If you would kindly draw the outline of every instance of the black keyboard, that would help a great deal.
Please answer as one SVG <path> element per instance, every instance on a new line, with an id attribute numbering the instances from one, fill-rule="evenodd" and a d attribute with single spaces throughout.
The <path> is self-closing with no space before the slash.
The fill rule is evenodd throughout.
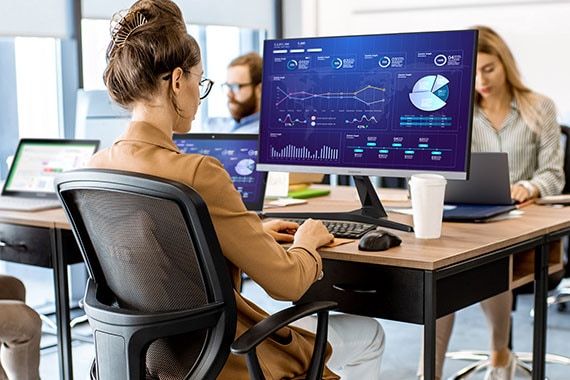
<path id="1" fill-rule="evenodd" d="M 376 229 L 377 225 L 352 221 L 326 220 L 322 220 L 323 224 L 327 227 L 328 231 L 332 234 L 337 238 L 357 239 L 364 235 L 367 232 Z M 299 225 L 303 223 L 305 219 L 297 219 L 285 218 L 284 220 L 295 222 L 299 224 Z"/>

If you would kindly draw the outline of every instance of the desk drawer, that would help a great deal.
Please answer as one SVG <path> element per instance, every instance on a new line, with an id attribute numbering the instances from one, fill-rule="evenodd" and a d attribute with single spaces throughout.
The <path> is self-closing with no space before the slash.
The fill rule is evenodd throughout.
<path id="1" fill-rule="evenodd" d="M 323 263 L 325 276 L 311 287 L 299 302 L 322 300 L 336 301 L 339 305 L 339 311 L 355 314 L 419 324 L 424 324 L 423 301 L 426 281 L 424 277 L 426 273 L 422 270 L 325 259 Z M 438 278 L 436 282 L 438 317 L 442 316 L 509 289 L 509 258 L 505 257 L 494 261 L 480 265 L 442 271 L 449 273 L 433 274 Z"/>
<path id="2" fill-rule="evenodd" d="M 50 230 L 46 228 L 0 223 L 0 259 L 2 260 L 44 267 L 51 267 L 51 249 Z"/>
<path id="3" fill-rule="evenodd" d="M 348 313 L 388 319 L 416 323 L 421 323 L 423 316 L 423 271 L 411 269 L 332 260 L 325 260 L 323 261 L 324 271 L 324 277 L 310 288 L 300 301 L 325 300 L 336 301 L 339 305 L 339 311 Z"/>

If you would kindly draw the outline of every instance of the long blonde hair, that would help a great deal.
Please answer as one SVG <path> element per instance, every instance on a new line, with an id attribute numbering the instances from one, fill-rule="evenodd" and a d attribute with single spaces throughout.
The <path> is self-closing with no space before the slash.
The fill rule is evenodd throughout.
<path id="1" fill-rule="evenodd" d="M 539 96 L 522 83 L 521 76 L 512 53 L 503 39 L 491 28 L 484 26 L 474 26 L 473 28 L 479 30 L 478 45 L 478 53 L 485 53 L 497 57 L 503 65 L 506 75 L 506 80 L 509 91 L 514 97 L 519 108 L 522 118 L 532 131 L 538 133 L 540 132 L 540 121 L 542 116 L 535 106 Z M 481 103 L 481 97 L 476 91 L 475 96 L 475 102 L 479 107 Z"/>

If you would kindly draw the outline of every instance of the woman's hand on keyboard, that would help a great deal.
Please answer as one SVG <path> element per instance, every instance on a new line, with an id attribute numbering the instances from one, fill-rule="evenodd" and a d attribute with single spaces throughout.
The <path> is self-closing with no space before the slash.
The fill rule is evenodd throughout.
<path id="1" fill-rule="evenodd" d="M 274 219 L 263 223 L 264 230 L 272 236 L 277 242 L 286 243 L 291 243 L 294 239 L 294 235 L 299 227 L 298 223 Z"/>
<path id="2" fill-rule="evenodd" d="M 298 229 L 294 237 L 294 245 L 303 246 L 311 249 L 315 249 L 333 241 L 334 237 L 320 220 L 307 219 Z"/>

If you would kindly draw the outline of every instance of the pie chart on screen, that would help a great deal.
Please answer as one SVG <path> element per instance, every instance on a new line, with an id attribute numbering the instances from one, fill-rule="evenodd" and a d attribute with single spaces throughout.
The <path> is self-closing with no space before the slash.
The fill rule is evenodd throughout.
<path id="1" fill-rule="evenodd" d="M 423 111 L 435 111 L 444 107 L 449 96 L 449 86 L 448 88 L 449 81 L 446 77 L 439 75 L 429 75 L 421 78 L 415 83 L 411 93 L 409 94 L 410 100 L 415 107 Z"/>
<path id="2" fill-rule="evenodd" d="M 255 161 L 252 159 L 247 158 L 249 159 L 243 159 L 238 162 L 235 167 L 236 172 L 240 175 L 244 176 L 248 176 L 252 174 L 255 169 Z"/>

